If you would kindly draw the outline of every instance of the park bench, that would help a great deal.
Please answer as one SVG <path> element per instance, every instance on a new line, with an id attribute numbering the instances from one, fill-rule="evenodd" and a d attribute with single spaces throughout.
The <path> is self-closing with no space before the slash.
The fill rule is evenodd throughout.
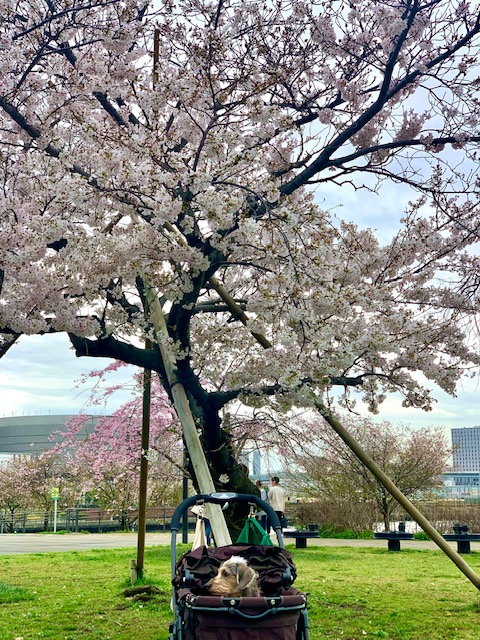
<path id="1" fill-rule="evenodd" d="M 378 532 L 374 532 L 374 538 L 379 539 L 384 539 L 388 541 L 388 551 L 400 551 L 401 549 L 400 544 L 402 540 L 409 540 L 413 539 L 413 534 L 405 531 L 405 523 L 400 522 L 398 531 Z"/>
<path id="2" fill-rule="evenodd" d="M 465 554 L 471 552 L 470 541 L 480 541 L 480 534 L 473 534 L 469 533 L 469 527 L 466 525 L 455 524 L 453 527 L 454 534 L 442 534 L 446 541 L 453 541 L 457 542 L 457 549 L 458 553 Z"/>
<path id="3" fill-rule="evenodd" d="M 284 538 L 294 538 L 296 548 L 307 548 L 307 540 L 310 538 L 319 538 L 319 531 L 302 530 L 304 531 L 286 531 L 282 534 Z"/>

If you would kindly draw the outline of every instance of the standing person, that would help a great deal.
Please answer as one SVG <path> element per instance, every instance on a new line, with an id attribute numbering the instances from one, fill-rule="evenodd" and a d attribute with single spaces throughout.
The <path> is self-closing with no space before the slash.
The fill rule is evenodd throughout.
<path id="1" fill-rule="evenodd" d="M 260 493 L 260 497 L 264 502 L 268 502 L 268 497 L 266 488 L 262 484 L 261 480 L 256 480 L 256 486 Z M 267 516 L 265 511 L 260 510 L 257 514 L 261 527 L 267 532 Z"/>
<path id="2" fill-rule="evenodd" d="M 268 500 L 270 505 L 276 513 L 280 521 L 281 526 L 283 531 L 284 516 L 285 506 L 285 496 L 283 488 L 279 486 L 280 479 L 276 476 L 271 477 L 271 487 L 268 492 Z"/>

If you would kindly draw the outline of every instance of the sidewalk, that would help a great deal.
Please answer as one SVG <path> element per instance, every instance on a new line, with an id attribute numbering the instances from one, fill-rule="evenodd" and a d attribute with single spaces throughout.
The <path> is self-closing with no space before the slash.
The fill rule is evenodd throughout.
<path id="1" fill-rule="evenodd" d="M 136 548 L 137 544 L 137 533 L 125 533 L 57 534 L 19 534 L 0 534 L 0 555 L 5 555 L 25 553 L 41 553 L 67 551 L 73 550 L 77 551 L 93 549 Z M 387 548 L 387 540 L 362 540 L 350 539 L 314 538 L 308 540 L 308 546 L 338 547 L 347 546 L 361 548 Z M 171 539 L 170 533 L 146 533 L 146 547 L 161 545 L 170 547 Z M 436 544 L 430 541 L 406 540 L 401 542 L 401 549 L 426 549 L 439 550 Z M 480 551 L 480 541 L 471 543 L 471 551 Z M 295 548 L 293 542 L 287 538 L 285 542 L 287 546 Z M 182 536 L 180 532 L 177 536 L 177 544 L 181 543 Z M 189 542 L 193 542 L 193 534 L 189 534 Z M 456 543 L 451 541 L 450 545 L 456 550 Z"/>

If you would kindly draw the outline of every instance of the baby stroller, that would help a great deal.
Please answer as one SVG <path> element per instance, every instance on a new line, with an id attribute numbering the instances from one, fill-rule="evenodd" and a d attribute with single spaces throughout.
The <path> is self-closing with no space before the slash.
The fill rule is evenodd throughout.
<path id="1" fill-rule="evenodd" d="M 171 521 L 171 559 L 173 592 L 172 605 L 174 617 L 170 627 L 169 640 L 309 640 L 309 630 L 306 597 L 292 586 L 296 575 L 296 568 L 292 560 L 292 554 L 285 550 L 279 519 L 271 507 L 255 495 L 228 493 L 198 494 L 186 499 L 177 508 Z M 189 508 L 197 504 L 212 503 L 222 505 L 234 502 L 245 502 L 266 512 L 276 536 L 278 546 L 241 543 L 216 548 L 200 547 L 186 553 L 177 560 L 176 553 L 176 540 L 181 518 Z M 260 596 L 239 598 L 209 595 L 205 584 L 215 576 L 221 563 L 233 555 L 244 557 L 259 577 Z"/>

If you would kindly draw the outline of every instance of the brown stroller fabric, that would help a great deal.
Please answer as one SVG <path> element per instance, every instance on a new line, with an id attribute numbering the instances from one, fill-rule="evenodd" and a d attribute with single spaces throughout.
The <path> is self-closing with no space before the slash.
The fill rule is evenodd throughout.
<path id="1" fill-rule="evenodd" d="M 209 593 L 205 589 L 206 583 L 216 575 L 219 567 L 223 562 L 232 556 L 236 555 L 244 557 L 248 563 L 259 575 L 259 587 L 262 595 L 266 596 L 275 595 L 284 595 L 290 587 L 297 575 L 296 568 L 293 562 L 291 553 L 280 547 L 237 544 L 212 549 L 205 547 L 200 547 L 181 556 L 176 564 L 176 574 L 172 582 L 177 590 L 187 589 L 196 595 Z M 295 589 L 289 593 L 298 593 Z M 286 571 L 290 579 L 285 576 Z"/>
<path id="2" fill-rule="evenodd" d="M 183 640 L 297 640 L 304 637 L 301 630 L 300 610 L 305 608 L 305 597 L 301 595 L 280 597 L 276 611 L 269 607 L 268 598 L 240 598 L 234 612 L 223 605 L 227 599 L 210 596 L 187 596 L 184 614 Z M 189 599 L 193 601 L 190 605 Z"/>

